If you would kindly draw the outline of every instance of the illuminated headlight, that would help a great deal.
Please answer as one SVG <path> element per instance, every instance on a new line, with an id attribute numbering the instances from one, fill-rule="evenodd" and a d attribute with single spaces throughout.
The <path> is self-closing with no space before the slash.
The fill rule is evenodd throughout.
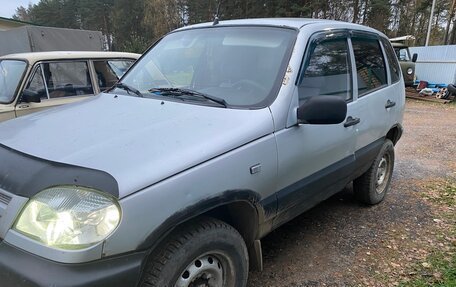
<path id="1" fill-rule="evenodd" d="M 44 190 L 31 199 L 26 205 L 14 226 L 15 230 L 31 238 L 51 247 L 72 250 L 85 248 L 98 243 L 102 241 L 114 231 L 120 222 L 121 211 L 116 199 L 98 191 L 92 189 L 76 186 L 58 186 Z"/>
<path id="2" fill-rule="evenodd" d="M 412 68 L 408 68 L 407 70 L 407 74 L 410 75 L 413 73 L 413 69 Z"/>

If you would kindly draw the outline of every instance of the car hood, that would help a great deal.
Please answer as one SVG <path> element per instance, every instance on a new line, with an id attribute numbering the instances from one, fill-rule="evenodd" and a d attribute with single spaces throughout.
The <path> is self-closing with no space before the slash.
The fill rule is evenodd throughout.
<path id="1" fill-rule="evenodd" d="M 0 123 L 0 143 L 18 151 L 47 160 L 105 171 L 113 176 L 119 184 L 119 197 L 121 198 L 141 189 L 254 140 L 273 132 L 273 121 L 269 109 L 249 110 L 240 110 L 196 105 L 185 103 L 107 94 L 102 94 L 88 100 L 33 114 L 10 121 Z"/>

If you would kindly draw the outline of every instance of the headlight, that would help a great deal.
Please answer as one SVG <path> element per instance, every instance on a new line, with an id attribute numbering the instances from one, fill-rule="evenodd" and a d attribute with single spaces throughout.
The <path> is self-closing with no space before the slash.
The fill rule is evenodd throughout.
<path id="1" fill-rule="evenodd" d="M 14 229 L 28 237 L 43 243 L 48 246 L 70 250 L 85 248 L 100 242 L 110 235 L 119 224 L 121 215 L 120 207 L 114 198 L 92 189 L 75 186 L 58 186 L 44 190 L 31 199 L 26 205 L 14 226 Z"/>
<path id="2" fill-rule="evenodd" d="M 407 74 L 410 75 L 413 73 L 413 69 L 412 68 L 408 68 L 407 70 Z"/>

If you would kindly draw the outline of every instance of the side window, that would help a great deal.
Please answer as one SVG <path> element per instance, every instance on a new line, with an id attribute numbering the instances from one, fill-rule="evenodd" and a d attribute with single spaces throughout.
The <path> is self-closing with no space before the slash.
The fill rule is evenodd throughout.
<path id="1" fill-rule="evenodd" d="M 54 62 L 42 64 L 42 66 L 49 93 L 49 97 L 52 98 L 68 97 L 73 96 L 94 94 L 93 89 L 88 68 L 87 62 L 83 61 L 69 62 Z"/>
<path id="2" fill-rule="evenodd" d="M 357 71 L 358 93 L 360 97 L 382 86 L 387 84 L 386 70 L 382 52 L 378 40 L 370 38 L 354 37 L 352 41 Z"/>
<path id="3" fill-rule="evenodd" d="M 41 63 L 35 70 L 31 78 L 31 79 L 25 89 L 25 91 L 35 94 L 39 95 L 41 99 L 46 99 L 48 98 L 46 89 L 44 83 L 42 74 Z"/>
<path id="4" fill-rule="evenodd" d="M 351 84 L 351 73 L 347 39 L 345 38 L 339 38 L 315 42 L 310 47 L 311 51 L 305 62 L 301 80 L 298 87 L 299 91 L 299 98 L 300 102 L 305 98 L 314 96 L 325 95 L 339 96 L 348 101 L 352 99 Z"/>
<path id="5" fill-rule="evenodd" d="M 383 38 L 381 38 L 382 43 L 387 57 L 389 68 L 391 76 L 391 82 L 394 83 L 400 80 L 400 68 L 397 59 L 396 55 L 390 43 L 387 39 Z"/>
<path id="6" fill-rule="evenodd" d="M 96 79 L 101 91 L 103 91 L 113 86 L 119 79 L 128 69 L 132 65 L 134 61 L 132 60 L 98 60 L 93 62 L 96 74 Z"/>

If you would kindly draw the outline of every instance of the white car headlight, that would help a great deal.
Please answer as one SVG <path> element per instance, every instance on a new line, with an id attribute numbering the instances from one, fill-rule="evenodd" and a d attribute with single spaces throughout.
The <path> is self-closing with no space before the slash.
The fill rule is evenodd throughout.
<path id="1" fill-rule="evenodd" d="M 96 190 L 77 186 L 57 186 L 42 191 L 31 199 L 26 205 L 15 224 L 14 229 L 28 237 L 43 243 L 49 246 L 63 249 L 72 250 L 85 248 L 100 242 L 112 233 L 119 224 L 121 216 L 121 211 L 116 199 Z"/>
<path id="2" fill-rule="evenodd" d="M 407 74 L 410 75 L 413 73 L 413 69 L 412 68 L 408 68 L 407 70 Z"/>

